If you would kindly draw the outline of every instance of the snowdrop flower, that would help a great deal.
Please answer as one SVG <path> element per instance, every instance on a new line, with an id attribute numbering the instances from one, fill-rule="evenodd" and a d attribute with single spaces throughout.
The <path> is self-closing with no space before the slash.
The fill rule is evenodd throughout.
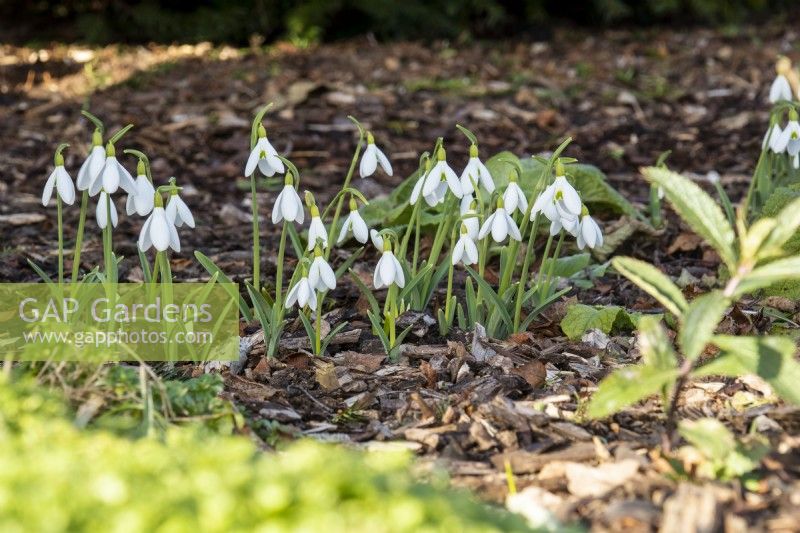
<path id="1" fill-rule="evenodd" d="M 152 245 L 159 253 L 171 248 L 178 253 L 180 250 L 180 243 L 177 231 L 173 222 L 168 215 L 163 205 L 160 194 L 155 195 L 154 209 L 148 217 L 142 227 L 138 242 L 139 251 L 146 252 Z"/>
<path id="2" fill-rule="evenodd" d="M 521 241 L 521 234 L 515 222 L 508 214 L 504 206 L 504 202 L 502 198 L 498 198 L 497 203 L 497 209 L 486 220 L 480 230 L 478 237 L 482 240 L 490 231 L 494 241 L 499 243 L 504 241 L 508 235 L 514 240 Z"/>
<path id="3" fill-rule="evenodd" d="M 285 184 L 283 189 L 276 199 L 272 214 L 272 223 L 276 224 L 281 221 L 302 223 L 304 219 L 304 210 L 302 202 L 293 185 L 293 181 L 291 175 L 287 174 L 284 182 Z"/>
<path id="4" fill-rule="evenodd" d="M 292 288 L 287 295 L 285 302 L 285 308 L 290 309 L 296 302 L 301 309 L 307 306 L 309 306 L 315 309 L 317 301 L 316 293 L 305 271 L 300 279 Z"/>
<path id="5" fill-rule="evenodd" d="M 777 75 L 770 88 L 769 97 L 769 102 L 774 103 L 784 100 L 789 101 L 793 100 L 791 87 L 788 79 L 786 75 L 791 69 L 791 61 L 785 57 L 781 57 L 776 64 Z"/>
<path id="6" fill-rule="evenodd" d="M 250 177 L 257 167 L 266 177 L 272 177 L 276 172 L 282 175 L 285 171 L 284 162 L 278 157 L 278 153 L 268 140 L 266 135 L 266 131 L 263 125 L 259 125 L 258 132 L 258 139 L 250 154 L 246 163 L 245 172 L 245 177 Z"/>
<path id="7" fill-rule="evenodd" d="M 309 207 L 311 215 L 311 220 L 308 232 L 308 242 L 307 251 L 311 251 L 317 246 L 317 240 L 321 242 L 323 247 L 327 247 L 328 243 L 328 236 L 326 228 L 321 219 L 318 207 L 312 203 Z M 306 195 L 311 194 L 307 192 Z"/>
<path id="8" fill-rule="evenodd" d="M 112 227 L 116 227 L 118 223 L 118 216 L 115 204 L 106 191 L 102 190 L 100 194 L 95 213 L 98 226 L 102 229 L 106 228 L 108 221 L 109 212 L 111 221 Z"/>
<path id="9" fill-rule="evenodd" d="M 482 185 L 487 192 L 491 194 L 494 191 L 495 187 L 492 177 L 485 165 L 481 161 L 478 156 L 478 150 L 477 145 L 473 144 L 470 147 L 469 160 L 460 177 L 460 182 L 462 190 L 465 195 L 474 192 L 474 184 Z"/>
<path id="10" fill-rule="evenodd" d="M 365 178 L 373 174 L 379 164 L 387 175 L 392 176 L 393 172 L 392 167 L 390 162 L 383 152 L 375 145 L 372 133 L 368 131 L 367 136 L 367 146 L 364 152 L 361 160 L 359 169 L 361 177 Z"/>
<path id="11" fill-rule="evenodd" d="M 574 236 L 577 236 L 579 225 L 579 218 L 570 214 L 565 214 L 562 216 L 560 215 L 551 221 L 550 228 L 550 235 L 553 236 L 557 235 L 562 229 Z"/>
<path id="12" fill-rule="evenodd" d="M 191 212 L 188 206 L 180 197 L 177 190 L 173 190 L 171 193 L 165 209 L 167 217 L 176 227 L 180 227 L 185 224 L 191 228 L 195 228 L 195 221 Z"/>
<path id="13" fill-rule="evenodd" d="M 469 194 L 465 194 L 462 198 L 460 202 L 460 214 L 463 215 L 470 210 L 476 200 L 470 192 Z"/>
<path id="14" fill-rule="evenodd" d="M 425 159 L 425 166 L 424 170 L 420 175 L 412 190 L 409 201 L 410 205 L 416 205 L 417 202 L 422 193 L 422 190 L 425 180 L 431 169 L 431 164 L 429 159 Z"/>
<path id="15" fill-rule="evenodd" d="M 109 143 L 106 148 L 106 155 L 105 162 L 101 171 L 94 179 L 89 189 L 90 196 L 94 196 L 102 189 L 108 194 L 112 194 L 117 191 L 120 186 L 129 194 L 136 194 L 136 185 L 130 173 L 120 164 L 115 155 L 115 149 L 113 145 Z"/>
<path id="16" fill-rule="evenodd" d="M 518 184 L 516 175 L 513 173 L 503 196 L 504 203 L 508 212 L 513 213 L 515 209 L 519 209 L 520 212 L 524 214 L 527 212 L 528 204 L 526 197 Z"/>
<path id="17" fill-rule="evenodd" d="M 321 248 L 318 245 L 315 249 L 315 257 L 309 270 L 308 278 L 309 282 L 314 289 L 321 292 L 332 290 L 336 287 L 336 277 L 332 268 L 323 256 Z"/>
<path id="18" fill-rule="evenodd" d="M 144 161 L 140 159 L 137 165 L 137 176 L 134 183 L 135 189 L 134 194 L 129 194 L 126 203 L 126 212 L 129 216 L 136 213 L 142 216 L 148 215 L 152 210 L 154 206 L 154 201 L 155 189 L 149 179 L 148 179 Z"/>
<path id="19" fill-rule="evenodd" d="M 461 198 L 463 195 L 461 184 L 458 177 L 446 161 L 446 153 L 444 148 L 440 147 L 437 153 L 437 162 L 426 176 L 422 188 L 422 196 L 428 196 L 434 193 L 439 186 L 441 181 L 446 181 L 448 187 L 457 198 Z"/>
<path id="20" fill-rule="evenodd" d="M 347 237 L 348 232 L 352 231 L 353 236 L 362 244 L 366 243 L 369 238 L 369 230 L 367 225 L 359 213 L 357 204 L 355 199 L 351 197 L 350 202 L 350 212 L 344 221 L 337 240 L 337 244 L 343 243 Z"/>
<path id="21" fill-rule="evenodd" d="M 711 170 L 706 174 L 705 178 L 710 184 L 715 185 L 719 183 L 721 178 L 720 174 L 716 171 L 715 170 Z"/>
<path id="22" fill-rule="evenodd" d="M 383 239 L 383 253 L 376 266 L 373 279 L 373 284 L 375 289 L 380 289 L 394 284 L 400 288 L 405 287 L 405 282 L 404 273 L 401 265 L 391 249 L 391 245 L 388 239 Z"/>
<path id="23" fill-rule="evenodd" d="M 477 202 L 473 200 L 473 203 L 469 206 L 467 210 L 462 213 L 463 220 L 462 224 L 466 227 L 470 239 L 475 240 L 479 238 L 480 221 L 476 210 Z"/>
<path id="24" fill-rule="evenodd" d="M 778 150 L 778 149 L 783 130 L 781 128 L 776 122 L 772 127 L 768 129 L 762 142 L 762 150 L 768 148 L 775 153 L 779 153 L 783 150 Z"/>
<path id="25" fill-rule="evenodd" d="M 470 237 L 468 229 L 465 224 L 462 223 L 460 237 L 454 247 L 452 254 L 452 264 L 455 265 L 459 262 L 467 266 L 477 263 L 478 259 L 478 250 L 476 245 L 472 238 Z"/>
<path id="26" fill-rule="evenodd" d="M 530 216 L 532 222 L 539 213 L 544 214 L 551 222 L 561 216 L 556 208 L 557 203 L 561 208 L 563 213 L 568 213 L 575 217 L 579 216 L 581 212 L 581 202 L 580 197 L 577 192 L 569 183 L 566 179 L 563 174 L 559 174 L 555 181 L 542 192 L 533 205 Z"/>
<path id="27" fill-rule="evenodd" d="M 58 151 L 55 157 L 55 167 L 47 179 L 42 195 L 42 205 L 46 207 L 52 197 L 54 188 L 56 189 L 58 197 L 67 205 L 73 205 L 75 198 L 75 188 L 73 183 L 64 166 L 64 159 L 62 154 Z"/>
<path id="28" fill-rule="evenodd" d="M 79 170 L 76 184 L 79 191 L 89 190 L 91 186 L 102 170 L 105 163 L 106 152 L 102 145 L 102 135 L 99 130 L 95 130 L 93 137 L 93 146 L 88 156 L 84 161 Z"/>
<path id="29" fill-rule="evenodd" d="M 596 222 L 589 214 L 588 210 L 584 207 L 582 211 L 582 214 L 579 225 L 579 230 L 577 236 L 577 244 L 579 249 L 582 249 L 587 246 L 592 249 L 603 244 L 603 236 L 600 227 Z"/>
<path id="30" fill-rule="evenodd" d="M 447 189 L 447 185 L 445 181 L 441 181 L 432 194 L 424 196 L 426 202 L 429 206 L 434 207 L 444 202 L 446 195 Z"/>
<path id="31" fill-rule="evenodd" d="M 786 151 L 792 158 L 800 152 L 800 122 L 798 122 L 798 114 L 793 108 L 789 113 L 789 121 L 775 145 L 775 152 L 780 153 Z"/>
<path id="32" fill-rule="evenodd" d="M 374 229 L 370 229 L 370 239 L 372 243 L 378 251 L 383 251 L 384 247 L 384 240 L 380 233 Z"/>

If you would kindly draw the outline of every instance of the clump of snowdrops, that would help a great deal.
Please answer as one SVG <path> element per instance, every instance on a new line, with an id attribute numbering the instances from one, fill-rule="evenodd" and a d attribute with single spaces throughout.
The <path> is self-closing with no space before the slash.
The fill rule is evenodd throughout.
<path id="1" fill-rule="evenodd" d="M 569 141 L 558 148 L 536 180 L 533 194 L 526 196 L 518 182 L 525 176 L 518 164 L 508 162 L 509 183 L 499 191 L 493 177 L 480 158 L 477 139 L 468 129 L 458 126 L 469 142 L 469 158 L 460 174 L 451 167 L 442 138 L 437 140 L 431 152 L 422 154 L 418 170 L 410 179 L 416 180 L 409 202 L 413 206 L 410 219 L 403 227 L 369 228 L 360 211 L 369 201 L 351 184 L 357 168 L 362 179 L 380 170 L 390 176 L 394 173 L 389 159 L 376 142 L 373 134 L 350 116 L 359 134 L 351 161 L 341 187 L 323 210 L 310 191 L 301 192 L 301 176 L 296 166 L 273 147 L 263 123 L 269 104 L 257 113 L 251 127 L 250 153 L 244 169 L 251 185 L 253 277 L 246 285 L 252 306 L 240 300 L 244 318 L 256 317 L 264 328 L 268 356 L 275 355 L 285 325 L 287 312 L 296 306 L 314 354 L 322 354 L 333 337 L 347 325 L 339 322 L 323 338 L 321 325 L 324 301 L 348 270 L 369 303 L 368 319 L 388 354 L 394 355 L 411 327 L 397 332 L 397 321 L 406 310 L 426 310 L 446 276 L 445 302 L 436 310 L 441 335 L 448 335 L 457 317 L 459 327 L 469 331 L 477 323 L 485 324 L 490 335 L 504 335 L 527 328 L 538 312 L 569 289 L 558 289 L 553 269 L 567 236 L 575 237 L 578 248 L 601 246 L 602 232 L 566 176 L 572 159 L 559 156 Z M 270 222 L 281 227 L 274 287 L 268 291 L 261 278 L 260 220 L 257 190 L 257 174 L 270 178 L 283 175 L 283 186 L 271 206 Z M 330 263 L 333 246 L 342 246 L 351 238 L 363 245 L 373 244 L 380 256 L 373 268 L 371 289 L 349 268 L 364 251 L 364 246 L 336 268 Z M 439 219 L 430 249 L 424 251 L 422 217 L 432 215 Z M 454 292 L 454 273 L 463 267 L 469 277 L 462 302 Z M 499 259 L 499 286 L 495 288 L 485 278 L 495 259 Z M 195 254 L 208 271 L 227 279 L 207 256 Z M 547 267 L 533 272 L 539 238 L 545 243 L 541 263 Z M 285 286 L 288 245 L 293 249 L 295 267 Z M 311 219 L 304 238 L 299 231 L 306 218 L 306 209 Z M 386 290 L 382 305 L 375 294 L 377 290 Z"/>

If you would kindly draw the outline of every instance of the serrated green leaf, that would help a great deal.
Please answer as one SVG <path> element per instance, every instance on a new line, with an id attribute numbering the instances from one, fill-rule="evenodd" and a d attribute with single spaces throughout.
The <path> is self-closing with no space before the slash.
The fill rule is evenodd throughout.
<path id="1" fill-rule="evenodd" d="M 617 370 L 600 383 L 597 390 L 593 395 L 588 406 L 587 413 L 591 418 L 602 418 L 610 415 L 645 398 L 659 393 L 666 387 L 670 387 L 677 377 L 677 370 L 642 365 L 626 367 Z"/>
<path id="2" fill-rule="evenodd" d="M 704 191 L 697 185 L 683 176 L 665 168 L 649 167 L 642 170 L 645 178 L 661 187 L 670 203 L 677 213 L 696 233 L 707 241 L 719 254 L 723 261 L 729 269 L 734 270 L 737 260 L 733 245 L 735 238 L 735 233 L 719 205 Z"/>
<path id="3" fill-rule="evenodd" d="M 776 283 L 800 279 L 800 256 L 795 256 L 776 260 L 767 264 L 756 268 L 748 274 L 744 276 L 734 291 L 733 295 L 737 297 L 765 288 Z"/>
<path id="4" fill-rule="evenodd" d="M 722 354 L 692 373 L 699 376 L 716 375 L 735 377 L 751 374 L 757 375 L 769 383 L 778 395 L 790 402 L 800 406 L 800 365 L 794 356 L 796 349 L 794 341 L 787 337 L 767 336 L 756 337 L 752 336 L 738 336 L 719 335 L 712 337 L 711 342 L 722 350 Z"/>
<path id="5" fill-rule="evenodd" d="M 638 343 L 642 356 L 643 362 L 648 366 L 665 369 L 676 368 L 677 364 L 677 358 L 672 346 L 671 342 L 667 336 L 659 318 L 654 316 L 643 316 L 638 323 Z"/>
<path id="6" fill-rule="evenodd" d="M 728 299 L 724 297 L 720 291 L 712 291 L 693 300 L 682 318 L 678 336 L 678 341 L 684 355 L 687 359 L 694 360 L 700 355 L 716 329 L 730 303 Z"/>
<path id="7" fill-rule="evenodd" d="M 658 301 L 666 309 L 676 316 L 680 317 L 688 307 L 688 303 L 679 288 L 663 273 L 648 263 L 629 257 L 616 257 L 610 261 L 615 270 L 629 279 L 639 287 Z"/>
<path id="8" fill-rule="evenodd" d="M 607 334 L 611 332 L 620 312 L 625 312 L 618 306 L 597 307 L 581 304 L 575 304 L 568 307 L 566 314 L 560 323 L 561 329 L 568 338 L 572 340 L 579 340 L 585 332 L 591 329 L 597 329 Z"/>

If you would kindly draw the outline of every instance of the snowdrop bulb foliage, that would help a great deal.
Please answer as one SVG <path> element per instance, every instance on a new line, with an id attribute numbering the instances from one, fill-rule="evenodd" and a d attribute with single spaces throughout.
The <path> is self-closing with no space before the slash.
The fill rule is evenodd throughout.
<path id="1" fill-rule="evenodd" d="M 507 187 L 503 195 L 504 204 L 508 212 L 512 213 L 517 209 L 524 214 L 527 212 L 528 204 L 527 200 L 517 181 L 516 174 L 512 175 Z"/>
<path id="2" fill-rule="evenodd" d="M 311 285 L 315 290 L 322 292 L 335 289 L 336 285 L 336 277 L 332 268 L 323 256 L 320 248 L 316 246 L 314 259 L 309 270 L 308 278 Z"/>
<path id="3" fill-rule="evenodd" d="M 394 284 L 400 288 L 405 287 L 405 281 L 402 267 L 392 251 L 390 243 L 388 239 L 383 239 L 383 253 L 377 264 L 374 274 L 373 283 L 375 289 L 380 289 Z"/>
<path id="4" fill-rule="evenodd" d="M 475 191 L 475 184 L 482 186 L 490 194 L 494 191 L 495 187 L 491 174 L 478 156 L 478 148 L 473 143 L 470 147 L 469 160 L 460 177 L 460 182 L 463 194 L 469 194 Z"/>
<path id="5" fill-rule="evenodd" d="M 302 223 L 304 219 L 304 209 L 303 204 L 293 185 L 293 181 L 291 175 L 287 174 L 285 178 L 285 184 L 283 189 L 276 199 L 272 213 L 272 223 L 276 224 L 282 221 Z"/>
<path id="6" fill-rule="evenodd" d="M 579 249 L 582 249 L 587 246 L 592 249 L 603 245 L 603 236 L 600 227 L 593 218 L 589 215 L 588 211 L 584 207 L 583 213 L 580 219 L 579 228 L 577 235 L 577 244 Z"/>
<path id="7" fill-rule="evenodd" d="M 93 137 L 93 145 L 88 156 L 84 161 L 79 170 L 76 183 L 77 189 L 81 191 L 89 190 L 91 186 L 102 170 L 105 163 L 106 152 L 102 145 L 102 135 L 99 130 L 95 130 Z"/>
<path id="8" fill-rule="evenodd" d="M 429 196 L 435 192 L 441 181 L 446 181 L 448 187 L 457 198 L 461 198 L 463 195 L 461 184 L 458 177 L 446 161 L 446 152 L 441 146 L 436 153 L 437 162 L 426 176 L 422 188 L 422 196 Z"/>
<path id="9" fill-rule="evenodd" d="M 308 232 L 308 242 L 307 251 L 313 250 L 317 245 L 317 241 L 320 241 L 323 247 L 327 247 L 328 243 L 328 236 L 327 231 L 321 219 L 319 210 L 317 206 L 312 204 L 310 207 L 311 220 Z"/>
<path id="10" fill-rule="evenodd" d="M 460 237 L 454 246 L 452 254 L 452 264 L 455 265 L 460 262 L 467 266 L 477 263 L 478 259 L 478 250 L 476 244 L 470 236 L 467 228 L 462 222 L 461 232 Z"/>
<path id="11" fill-rule="evenodd" d="M 378 165 L 382 168 L 387 175 L 392 176 L 393 170 L 390 162 L 383 152 L 375 145 L 372 133 L 368 131 L 367 136 L 367 146 L 362 156 L 359 168 L 359 171 L 362 178 L 366 178 L 374 173 Z"/>
<path id="12" fill-rule="evenodd" d="M 502 198 L 498 198 L 497 203 L 497 209 L 486 220 L 480 230 L 478 236 L 481 240 L 491 232 L 492 237 L 495 242 L 502 243 L 509 235 L 513 240 L 521 241 L 521 234 L 515 222 L 508 214 L 504 206 L 504 202 Z"/>
<path id="13" fill-rule="evenodd" d="M 278 156 L 277 152 L 268 140 L 266 135 L 266 131 L 262 124 L 258 129 L 258 139 L 250 154 L 246 163 L 245 172 L 245 177 L 250 177 L 257 167 L 266 177 L 271 177 L 276 173 L 283 174 L 285 171 L 284 163 Z"/>
<path id="14" fill-rule="evenodd" d="M 101 191 L 96 208 L 96 220 L 98 225 L 101 229 L 105 229 L 108 223 L 109 213 L 110 216 L 112 227 L 116 227 L 118 223 L 118 216 L 115 204 L 108 194 L 104 191 Z"/>
<path id="15" fill-rule="evenodd" d="M 178 253 L 180 250 L 180 244 L 178 235 L 174 224 L 168 216 L 163 206 L 160 195 L 156 195 L 154 208 L 142 227 L 138 243 L 139 249 L 143 252 L 147 251 L 150 247 L 154 247 L 159 253 L 171 248 Z"/>
<path id="16" fill-rule="evenodd" d="M 363 244 L 369 239 L 369 230 L 367 225 L 359 213 L 355 198 L 350 198 L 350 212 L 344 221 L 337 239 L 337 245 L 342 243 L 347 239 L 348 232 L 352 232 L 357 241 Z"/>
<path id="17" fill-rule="evenodd" d="M 286 309 L 290 309 L 296 302 L 301 309 L 307 306 L 316 307 L 317 300 L 316 293 L 306 273 L 302 273 L 304 274 L 288 293 L 284 304 Z"/>
<path id="18" fill-rule="evenodd" d="M 173 191 L 170 196 L 165 209 L 168 219 L 173 223 L 175 227 L 182 227 L 184 224 L 191 228 L 195 228 L 195 221 L 189 207 L 179 195 L 177 191 Z"/>
<path id="19" fill-rule="evenodd" d="M 42 195 L 42 205 L 47 206 L 53 194 L 54 188 L 61 201 L 68 205 L 73 205 L 75 198 L 75 187 L 71 179 L 64 166 L 64 160 L 61 153 L 57 153 L 55 159 L 55 167 L 46 181 Z"/>

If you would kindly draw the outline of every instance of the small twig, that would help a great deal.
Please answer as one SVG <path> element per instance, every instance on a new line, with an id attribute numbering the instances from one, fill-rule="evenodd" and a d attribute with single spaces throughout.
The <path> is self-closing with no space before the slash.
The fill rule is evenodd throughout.
<path id="1" fill-rule="evenodd" d="M 331 414 L 334 412 L 331 408 L 324 404 L 320 401 L 312 396 L 309 392 L 302 387 L 297 385 L 289 385 L 287 388 L 287 392 L 291 391 L 291 389 L 297 389 L 305 395 L 316 404 L 328 413 Z"/>

